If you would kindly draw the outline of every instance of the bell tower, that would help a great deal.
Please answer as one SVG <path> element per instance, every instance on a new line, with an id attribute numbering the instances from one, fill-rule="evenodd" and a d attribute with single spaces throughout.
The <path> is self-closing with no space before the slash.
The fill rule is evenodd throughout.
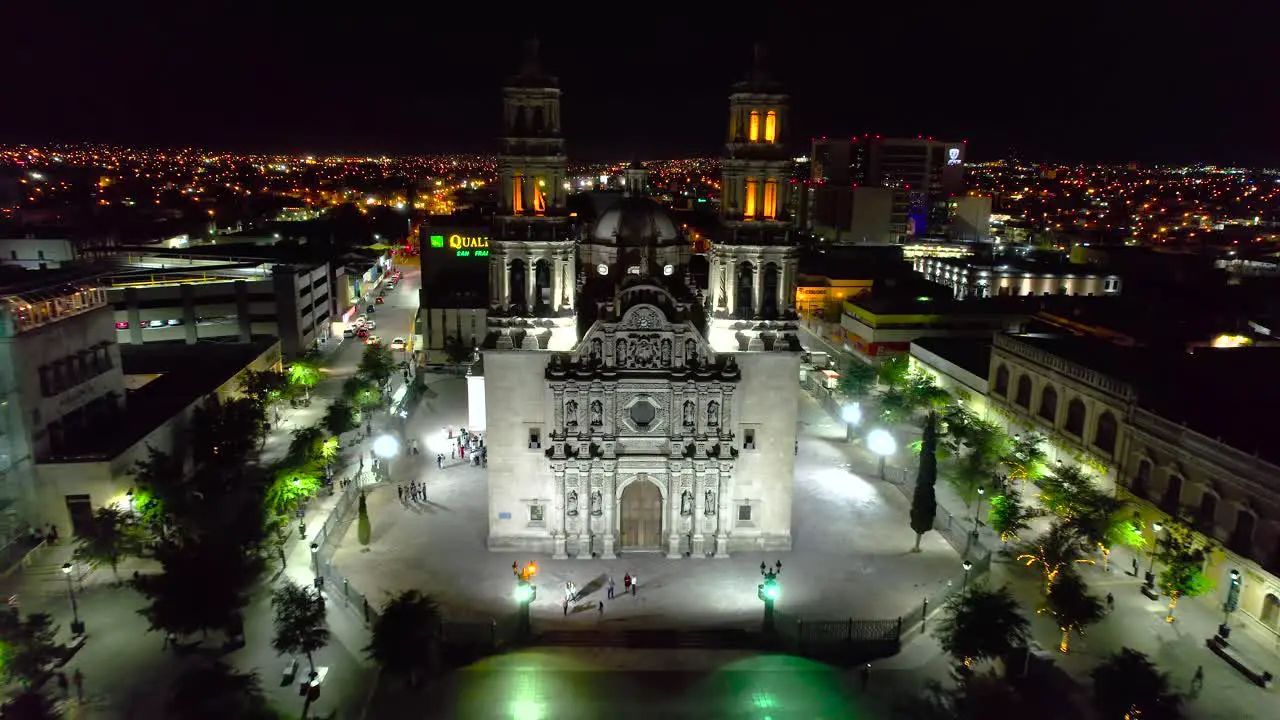
<path id="1" fill-rule="evenodd" d="M 746 319 L 782 319 L 794 313 L 797 254 L 788 211 L 792 162 L 786 143 L 789 132 L 789 97 L 767 71 L 764 49 L 757 44 L 752 69 L 745 79 L 733 85 L 729 98 L 729 123 L 722 168 L 720 215 L 723 227 L 712 245 L 708 311 L 716 317 Z"/>
<path id="2" fill-rule="evenodd" d="M 492 232 L 490 262 L 490 310 L 498 315 L 547 316 L 571 311 L 574 305 L 574 271 L 573 244 L 566 222 L 566 160 L 561 132 L 561 93 L 557 78 L 543 71 L 537 40 L 526 41 L 520 71 L 506 81 L 503 91 L 503 130 L 498 161 L 501 204 Z"/>

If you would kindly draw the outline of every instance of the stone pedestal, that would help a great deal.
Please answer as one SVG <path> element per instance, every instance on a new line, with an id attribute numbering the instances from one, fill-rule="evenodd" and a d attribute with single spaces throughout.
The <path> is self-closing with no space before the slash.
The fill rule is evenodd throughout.
<path id="1" fill-rule="evenodd" d="M 728 550 L 728 539 L 726 534 L 717 534 L 714 539 L 715 541 L 715 550 L 712 557 L 716 559 L 726 559 L 730 557 Z"/>
<path id="2" fill-rule="evenodd" d="M 603 548 L 601 554 L 601 559 L 616 559 L 615 548 L 615 538 L 612 532 L 608 533 L 605 533 L 603 537 Z"/>
<path id="3" fill-rule="evenodd" d="M 682 557 L 680 550 L 680 536 L 677 534 L 671 534 L 668 539 L 668 546 L 667 559 L 678 559 Z"/>
<path id="4" fill-rule="evenodd" d="M 591 559 L 592 549 L 592 536 L 589 534 L 580 534 L 578 537 L 578 550 L 577 559 L 584 560 Z"/>
<path id="5" fill-rule="evenodd" d="M 552 558 L 559 560 L 568 559 L 567 546 L 568 537 L 567 533 L 555 533 L 553 537 L 553 553 Z"/>
<path id="6" fill-rule="evenodd" d="M 691 558 L 696 559 L 705 559 L 706 555 L 705 544 L 705 537 L 700 533 L 694 535 L 692 539 Z"/>

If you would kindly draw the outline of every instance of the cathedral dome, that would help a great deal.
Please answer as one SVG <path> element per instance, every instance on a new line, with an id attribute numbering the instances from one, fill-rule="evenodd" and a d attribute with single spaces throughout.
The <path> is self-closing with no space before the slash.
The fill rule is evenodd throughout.
<path id="1" fill-rule="evenodd" d="M 680 240 L 680 233 L 677 226 L 664 206 L 648 197 L 627 196 L 623 198 L 599 217 L 592 228 L 591 237 L 593 241 L 624 246 L 644 246 L 669 244 Z"/>

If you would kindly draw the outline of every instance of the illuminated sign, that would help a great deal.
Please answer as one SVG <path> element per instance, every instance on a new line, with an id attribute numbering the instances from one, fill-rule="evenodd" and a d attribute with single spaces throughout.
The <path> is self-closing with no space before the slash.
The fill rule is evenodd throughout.
<path id="1" fill-rule="evenodd" d="M 430 235 L 429 240 L 429 246 L 434 249 L 446 249 L 453 250 L 456 257 L 487 257 L 489 253 L 489 237 L 467 236 L 459 234 L 453 234 L 447 237 L 443 235 Z"/>
<path id="2" fill-rule="evenodd" d="M 952 166 L 961 164 L 960 153 L 960 148 L 953 147 L 948 149 L 948 154 L 947 165 Z"/>

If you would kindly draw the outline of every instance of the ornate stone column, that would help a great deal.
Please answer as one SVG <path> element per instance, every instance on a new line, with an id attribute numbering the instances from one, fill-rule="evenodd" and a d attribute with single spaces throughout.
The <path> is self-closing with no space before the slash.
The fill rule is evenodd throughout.
<path id="1" fill-rule="evenodd" d="M 565 464 L 553 464 L 552 468 L 555 480 L 556 505 L 557 509 L 556 515 L 559 522 L 559 527 L 553 530 L 553 559 L 568 559 L 567 548 L 568 529 L 565 472 Z"/>
<path id="2" fill-rule="evenodd" d="M 705 559 L 706 555 L 705 546 L 705 538 L 703 534 L 703 523 L 705 515 L 705 502 L 704 495 L 707 484 L 703 475 L 709 471 L 705 468 L 699 469 L 695 467 L 693 475 L 693 501 L 691 524 L 692 537 L 691 542 L 691 559 Z"/>
<path id="3" fill-rule="evenodd" d="M 679 526 L 682 481 L 688 469 L 669 463 L 667 477 L 668 555 L 669 560 L 681 558 Z"/>
<path id="4" fill-rule="evenodd" d="M 753 261 L 752 304 L 753 304 L 752 312 L 754 317 L 760 317 L 762 313 L 763 297 L 764 261 L 764 257 L 755 257 Z"/>
<path id="5" fill-rule="evenodd" d="M 591 560 L 592 546 L 591 525 L 592 521 L 591 508 L 591 494 L 593 490 L 593 483 L 598 471 L 597 467 L 591 467 L 585 475 L 585 483 L 583 472 L 579 472 L 579 520 L 578 549 L 577 560 Z"/>
<path id="6" fill-rule="evenodd" d="M 720 464 L 717 479 L 718 490 L 716 499 L 718 506 L 716 517 L 715 546 L 713 557 L 717 559 L 728 558 L 729 554 L 728 550 L 727 521 L 725 515 L 729 508 L 726 492 L 729 486 L 729 475 L 731 468 Z"/>
<path id="7" fill-rule="evenodd" d="M 721 397 L 721 414 L 719 432 L 722 437 L 729 436 L 732 432 L 733 413 L 734 391 L 734 385 L 726 383 L 721 385 L 722 394 Z"/>
<path id="8" fill-rule="evenodd" d="M 510 257 L 505 254 L 501 261 L 502 275 L 500 285 L 500 299 L 499 303 L 502 309 L 506 310 L 510 305 L 511 278 L 512 270 Z"/>
<path id="9" fill-rule="evenodd" d="M 616 463 L 611 463 L 604 476 L 603 501 L 603 518 L 604 522 L 603 535 L 603 545 L 601 555 L 601 559 L 616 559 L 615 551 L 617 520 L 615 512 L 616 504 Z"/>
<path id="10" fill-rule="evenodd" d="M 526 255 L 526 288 L 525 290 L 527 307 L 531 312 L 536 305 L 537 283 L 537 275 L 536 260 L 530 255 Z"/>

